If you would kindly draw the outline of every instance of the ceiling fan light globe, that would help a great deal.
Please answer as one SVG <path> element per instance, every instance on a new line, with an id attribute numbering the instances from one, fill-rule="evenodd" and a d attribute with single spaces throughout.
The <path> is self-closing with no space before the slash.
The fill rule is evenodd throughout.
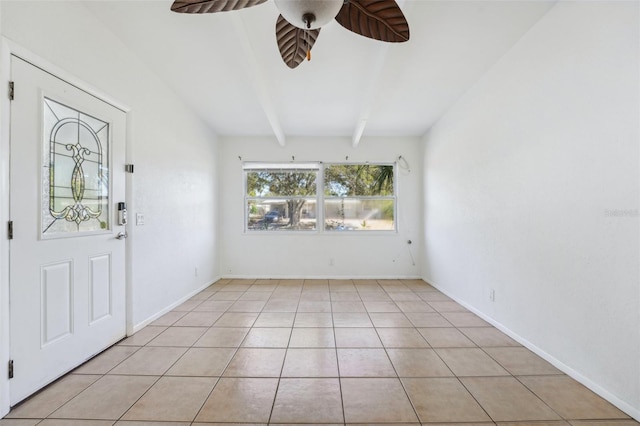
<path id="1" fill-rule="evenodd" d="M 297 27 L 304 29 L 315 29 L 320 28 L 334 19 L 344 4 L 344 0 L 275 0 L 275 3 L 280 13 L 288 22 Z M 313 15 L 316 19 L 309 23 L 303 16 Z"/>

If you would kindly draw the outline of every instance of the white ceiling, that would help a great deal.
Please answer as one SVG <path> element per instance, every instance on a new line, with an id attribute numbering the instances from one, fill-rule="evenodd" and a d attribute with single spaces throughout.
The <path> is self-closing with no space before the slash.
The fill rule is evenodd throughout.
<path id="1" fill-rule="evenodd" d="M 359 130 L 370 136 L 420 136 L 530 28 L 554 4 L 555 0 L 513 1 L 399 0 L 400 5 L 410 25 L 411 40 L 402 44 L 388 44 L 362 37 L 333 22 L 323 27 L 312 52 L 312 60 L 291 71 L 281 60 L 273 31 L 278 14 L 274 1 L 239 11 L 199 15 L 179 14 L 170 11 L 171 0 L 87 1 L 86 6 L 220 135 L 274 135 L 284 145 L 288 136 L 347 136 L 359 141 Z"/>

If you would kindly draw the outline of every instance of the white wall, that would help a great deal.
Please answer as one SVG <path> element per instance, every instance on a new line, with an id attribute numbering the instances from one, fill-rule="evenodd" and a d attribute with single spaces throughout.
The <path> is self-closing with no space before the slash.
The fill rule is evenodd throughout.
<path id="1" fill-rule="evenodd" d="M 221 139 L 220 173 L 222 186 L 221 191 L 222 248 L 220 261 L 222 274 L 228 277 L 272 277 L 276 278 L 293 277 L 419 277 L 421 273 L 419 265 L 412 262 L 410 249 L 417 262 L 421 249 L 419 242 L 421 231 L 421 143 L 419 138 L 364 138 L 357 149 L 352 149 L 350 138 L 288 138 L 286 147 L 282 148 L 273 139 L 253 137 L 247 138 L 226 137 Z M 402 155 L 411 167 L 410 172 L 398 169 L 398 233 L 389 235 L 335 233 L 289 234 L 260 235 L 244 233 L 244 203 L 242 161 L 272 161 L 277 162 L 290 161 L 293 155 L 296 161 L 344 162 L 348 155 L 350 162 L 393 162 Z M 406 240 L 412 240 L 414 244 L 408 245 Z M 332 267 L 329 260 L 334 258 Z"/>
<path id="2" fill-rule="evenodd" d="M 215 134 L 192 114 L 171 91 L 112 34 L 107 30 L 78 2 L 4 2 L 0 3 L 2 35 L 21 46 L 131 108 L 128 120 L 128 161 L 135 163 L 135 173 L 131 178 L 129 239 L 127 243 L 132 267 L 129 283 L 131 287 L 129 329 L 136 328 L 217 278 L 220 274 L 217 262 L 217 182 L 215 166 L 218 148 Z M 0 374 L 0 418 L 6 408 L 6 374 Z M 145 213 L 145 226 L 134 226 L 136 212 Z M 0 298 L 0 318 L 8 318 L 5 301 Z M 7 192 L 3 189 L 3 218 L 6 213 Z M 6 163 L 2 161 L 2 177 L 7 173 Z M 7 340 L 5 332 L 2 337 L 3 350 Z M 1 365 L 7 365 L 3 351 Z"/>
<path id="3" fill-rule="evenodd" d="M 513 333 L 640 420 L 639 142 L 639 2 L 560 2 L 539 22 L 431 129 L 424 139 L 425 254 L 422 260 L 425 279 Z M 489 300 L 489 290 L 495 289 L 495 303 Z"/>

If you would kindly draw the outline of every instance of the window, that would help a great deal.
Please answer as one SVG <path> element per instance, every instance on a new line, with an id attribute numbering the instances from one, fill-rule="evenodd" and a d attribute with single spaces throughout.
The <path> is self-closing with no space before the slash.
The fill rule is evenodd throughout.
<path id="1" fill-rule="evenodd" d="M 393 164 L 332 164 L 324 165 L 320 163 L 298 164 L 260 164 L 244 163 L 246 232 L 265 231 L 311 231 L 326 232 L 349 231 L 395 231 L 396 200 L 395 193 L 395 169 Z"/>
<path id="2" fill-rule="evenodd" d="M 345 164 L 334 164 L 325 166 L 324 173 L 324 216 L 325 230 L 332 231 L 354 230 L 358 231 L 367 230 L 375 231 L 384 230 L 395 230 L 395 219 L 394 172 L 393 165 Z"/>
<path id="3" fill-rule="evenodd" d="M 281 230 L 309 231 L 316 229 L 318 164 L 312 164 L 282 165 L 273 164 L 269 165 L 245 165 L 247 220 L 246 228 L 250 231 L 276 231 Z"/>

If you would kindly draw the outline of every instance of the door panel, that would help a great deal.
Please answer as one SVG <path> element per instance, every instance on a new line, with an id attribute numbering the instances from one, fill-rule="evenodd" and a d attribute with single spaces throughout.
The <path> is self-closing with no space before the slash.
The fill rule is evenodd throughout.
<path id="1" fill-rule="evenodd" d="M 126 229 L 116 221 L 117 203 L 125 200 L 124 162 L 126 113 L 17 57 L 11 56 L 11 73 L 17 93 L 11 104 L 10 217 L 14 224 L 14 239 L 10 241 L 10 305 L 11 357 L 14 362 L 14 377 L 10 382 L 10 400 L 13 405 L 125 336 L 125 242 L 114 237 Z"/>

